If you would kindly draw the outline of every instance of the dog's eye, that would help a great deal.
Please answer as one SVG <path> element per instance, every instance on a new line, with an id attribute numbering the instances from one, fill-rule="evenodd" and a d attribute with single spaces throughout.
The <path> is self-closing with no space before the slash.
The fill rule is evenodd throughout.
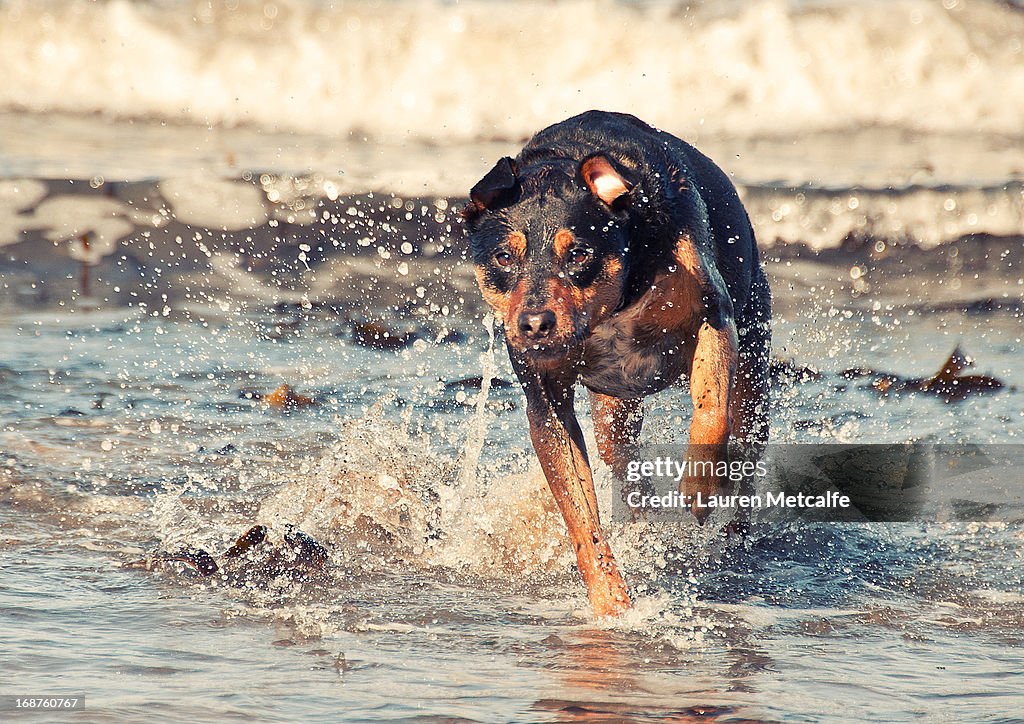
<path id="1" fill-rule="evenodd" d="M 591 258 L 591 250 L 583 247 L 576 247 L 568 252 L 567 259 L 570 264 L 577 265 L 582 265 Z"/>
<path id="2" fill-rule="evenodd" d="M 512 254 L 507 251 L 499 251 L 494 256 L 495 263 L 500 267 L 504 269 L 508 269 L 513 265 L 514 261 Z"/>

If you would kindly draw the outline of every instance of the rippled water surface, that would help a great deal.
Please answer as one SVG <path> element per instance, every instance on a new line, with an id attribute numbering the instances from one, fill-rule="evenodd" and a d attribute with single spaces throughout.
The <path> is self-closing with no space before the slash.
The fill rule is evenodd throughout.
<path id="1" fill-rule="evenodd" d="M 495 385 L 481 409 L 473 385 L 449 385 L 495 364 L 499 380 L 513 379 L 501 352 L 488 356 L 488 332 L 473 315 L 447 317 L 436 336 L 392 352 L 357 345 L 342 312 L 299 306 L 239 311 L 62 308 L 13 312 L 0 327 L 3 468 L 0 473 L 3 646 L 19 692 L 85 692 L 91 717 L 241 717 L 462 718 L 473 720 L 689 719 L 758 720 L 942 718 L 952 706 L 962 720 L 1012 720 L 1022 704 L 1022 532 L 1019 524 L 826 524 L 757 528 L 744 543 L 726 545 L 695 526 L 647 529 L 641 524 L 614 526 L 614 545 L 639 596 L 637 608 L 617 623 L 594 622 L 562 546 L 562 530 L 530 457 L 519 389 Z M 777 440 L 899 441 L 932 435 L 946 441 L 1013 442 L 1021 425 L 1020 393 L 1013 390 L 951 404 L 929 398 L 884 399 L 835 373 L 858 364 L 925 376 L 959 340 L 991 373 L 1020 388 L 1020 318 L 1013 312 L 881 312 L 844 292 L 846 281 L 794 308 L 781 261 L 776 266 L 778 353 L 823 371 L 822 380 L 778 386 L 772 422 Z M 194 577 L 186 567 L 152 572 L 119 567 L 154 551 L 194 544 L 217 553 L 254 522 L 265 523 L 279 540 L 286 523 L 296 523 L 329 546 L 333 566 L 324 579 Z M 686 390 L 671 390 L 652 400 L 646 442 L 685 441 Z M 285 381 L 319 403 L 287 414 L 249 397 Z M 457 341 L 433 342 L 451 329 L 463 333 Z M 840 278 L 819 264 L 821 278 Z"/>

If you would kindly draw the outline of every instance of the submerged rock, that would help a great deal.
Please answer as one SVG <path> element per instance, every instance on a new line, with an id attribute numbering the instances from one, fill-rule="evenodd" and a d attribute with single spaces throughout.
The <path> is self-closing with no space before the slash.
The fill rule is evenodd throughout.
<path id="1" fill-rule="evenodd" d="M 844 371 L 843 376 L 852 379 L 859 377 L 872 377 L 870 388 L 883 395 L 898 395 L 904 393 L 920 393 L 938 396 L 949 402 L 960 401 L 973 394 L 998 391 L 1005 388 L 1006 384 L 997 378 L 987 375 L 962 375 L 961 373 L 974 365 L 974 359 L 964 353 L 958 344 L 940 370 L 931 376 L 919 378 L 904 378 L 894 374 L 858 368 Z"/>
<path id="2" fill-rule="evenodd" d="M 823 376 L 821 372 L 812 368 L 800 365 L 790 360 L 774 359 L 769 366 L 769 375 L 771 380 L 776 383 L 783 383 L 794 384 L 820 380 Z"/>
<path id="3" fill-rule="evenodd" d="M 420 337 L 413 331 L 399 332 L 381 324 L 373 322 L 354 322 L 351 326 L 351 338 L 354 343 L 364 347 L 380 350 L 397 350 L 408 346 Z"/>
<path id="4" fill-rule="evenodd" d="M 477 390 L 481 389 L 483 381 L 483 377 L 478 375 L 445 382 L 445 389 L 450 390 L 468 389 Z M 491 389 L 508 389 L 514 386 L 512 382 L 496 377 L 492 377 L 490 381 Z"/>
<path id="5" fill-rule="evenodd" d="M 280 576 L 301 577 L 326 571 L 330 565 L 330 557 L 326 548 L 313 538 L 292 525 L 288 525 L 282 542 L 274 546 L 269 540 L 267 527 L 257 524 L 243 533 L 218 561 L 204 549 L 188 546 L 173 552 L 159 552 L 150 557 L 126 563 L 123 567 L 150 570 L 163 570 L 174 564 L 180 563 L 200 577 L 208 577 L 220 572 L 230 583 L 245 584 Z"/>
<path id="6" fill-rule="evenodd" d="M 266 394 L 252 389 L 244 389 L 239 392 L 239 397 L 243 399 L 261 401 L 274 408 L 284 410 L 317 405 L 318 401 L 314 398 L 297 393 L 288 383 L 283 383 L 271 392 Z"/>

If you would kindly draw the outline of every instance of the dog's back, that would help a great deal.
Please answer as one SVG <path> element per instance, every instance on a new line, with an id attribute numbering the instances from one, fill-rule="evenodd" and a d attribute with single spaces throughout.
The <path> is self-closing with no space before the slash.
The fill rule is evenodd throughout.
<path id="1" fill-rule="evenodd" d="M 624 306 L 648 289 L 654 276 L 661 268 L 672 263 L 672 252 L 678 240 L 678 230 L 709 228 L 718 268 L 728 289 L 737 325 L 743 328 L 766 320 L 770 313 L 769 289 L 765 280 L 752 227 L 734 186 L 724 172 L 701 152 L 681 139 L 652 127 L 632 115 L 601 111 L 588 111 L 542 130 L 527 143 L 515 159 L 522 175 L 529 175 L 529 169 L 555 165 L 574 171 L 583 160 L 597 153 L 607 154 L 627 172 L 635 174 L 631 180 L 643 189 L 649 214 L 642 235 L 637 239 L 646 245 L 630 251 L 638 263 L 633 267 Z"/>

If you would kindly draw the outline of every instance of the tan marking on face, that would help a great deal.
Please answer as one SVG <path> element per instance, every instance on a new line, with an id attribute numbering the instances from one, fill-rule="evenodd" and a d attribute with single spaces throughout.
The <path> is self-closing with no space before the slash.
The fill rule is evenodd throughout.
<path id="1" fill-rule="evenodd" d="M 528 286 L 527 280 L 523 279 L 506 295 L 506 306 L 502 313 L 507 338 L 517 347 L 524 347 L 525 341 L 520 334 L 518 320 L 520 315 L 524 310 L 524 304 Z"/>
<path id="2" fill-rule="evenodd" d="M 509 295 L 504 294 L 497 290 L 487 284 L 486 276 L 482 268 L 476 267 L 476 278 L 483 297 L 485 301 L 503 320 L 506 319 L 509 308 Z"/>
<path id="3" fill-rule="evenodd" d="M 576 328 L 583 309 L 583 296 L 582 291 L 558 278 L 551 278 L 548 283 L 548 306 L 556 315 L 556 326 L 555 337 L 551 340 L 556 344 L 571 337 Z"/>
<path id="4" fill-rule="evenodd" d="M 516 231 L 509 234 L 507 238 L 507 242 L 509 247 L 514 254 L 521 258 L 524 258 L 526 254 L 527 242 L 525 235 L 521 232 Z"/>
<path id="5" fill-rule="evenodd" d="M 559 229 L 554 236 L 554 252 L 558 258 L 564 258 L 569 249 L 575 241 L 575 236 L 569 229 Z"/>

